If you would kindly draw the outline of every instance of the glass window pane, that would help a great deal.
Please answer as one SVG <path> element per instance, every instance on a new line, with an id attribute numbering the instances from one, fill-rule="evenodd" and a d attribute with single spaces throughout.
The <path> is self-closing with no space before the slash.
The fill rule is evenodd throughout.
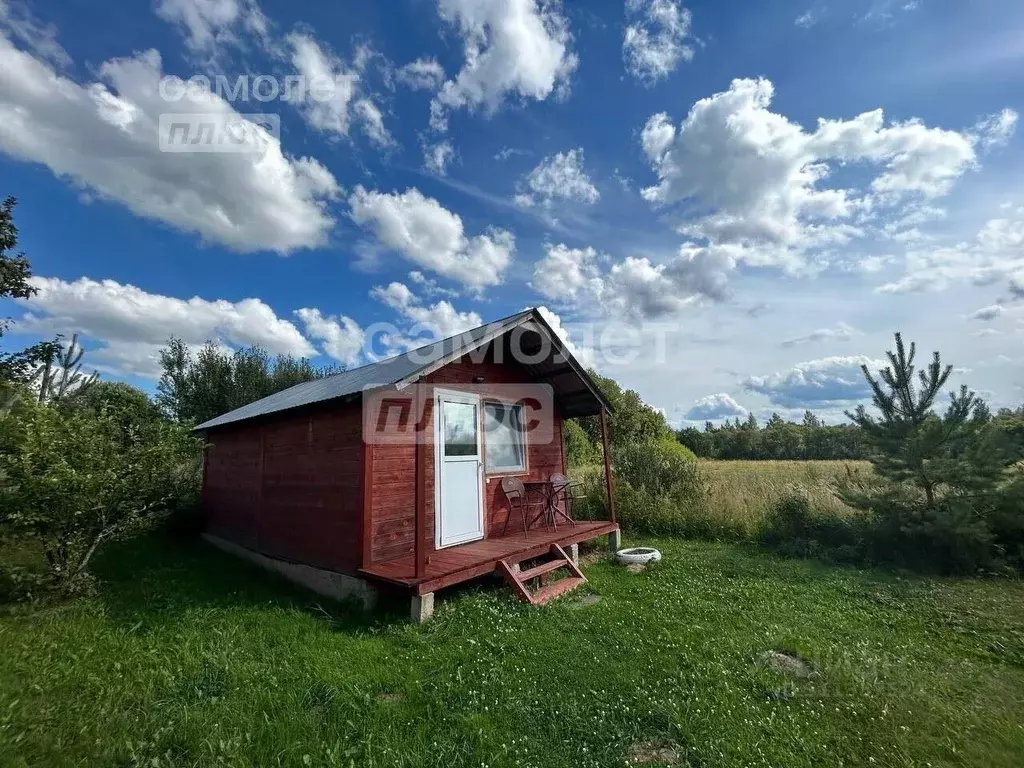
<path id="1" fill-rule="evenodd" d="M 522 406 L 491 403 L 485 405 L 486 464 L 489 471 L 504 471 L 525 469 L 525 456 L 522 426 Z"/>
<path id="2" fill-rule="evenodd" d="M 445 456 L 474 456 L 478 454 L 477 426 L 477 407 L 471 403 L 451 402 L 443 402 L 444 416 L 443 422 L 444 432 Z"/>

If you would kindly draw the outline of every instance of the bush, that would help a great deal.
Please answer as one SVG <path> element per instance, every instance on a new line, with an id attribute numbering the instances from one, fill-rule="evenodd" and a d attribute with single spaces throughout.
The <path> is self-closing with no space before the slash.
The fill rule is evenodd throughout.
<path id="1" fill-rule="evenodd" d="M 184 428 L 162 420 L 126 427 L 122 421 L 108 411 L 21 403 L 18 409 L 0 417 L 0 524 L 7 535 L 31 542 L 44 555 L 50 587 L 68 595 L 89 582 L 88 566 L 94 553 L 105 543 L 140 532 L 178 506 L 189 503 L 197 491 L 199 441 Z"/>
<path id="2" fill-rule="evenodd" d="M 614 455 L 614 468 L 617 482 L 624 482 L 655 497 L 663 496 L 690 503 L 705 503 L 707 495 L 707 485 L 692 451 L 671 439 L 630 445 L 617 450 Z"/>
<path id="3" fill-rule="evenodd" d="M 631 445 L 616 450 L 614 465 L 616 519 L 626 531 L 710 539 L 737 539 L 743 534 L 737 527 L 710 514 L 708 484 L 692 452 L 672 439 L 656 441 Z M 598 464 L 572 470 L 573 479 L 581 484 L 592 519 L 607 519 L 603 466 Z M 578 518 L 583 519 L 581 508 L 577 506 Z"/>
<path id="4" fill-rule="evenodd" d="M 758 539 L 766 547 L 790 556 L 819 556 L 842 561 L 861 560 L 864 554 L 864 527 L 862 518 L 854 518 L 816 512 L 806 489 L 795 487 L 774 503 L 770 512 L 762 522 L 758 534 Z"/>

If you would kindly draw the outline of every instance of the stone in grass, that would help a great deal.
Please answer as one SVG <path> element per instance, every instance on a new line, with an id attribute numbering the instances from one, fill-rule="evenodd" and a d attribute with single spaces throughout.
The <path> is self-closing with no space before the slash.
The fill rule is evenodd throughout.
<path id="1" fill-rule="evenodd" d="M 647 563 L 631 563 L 626 566 L 626 570 L 632 574 L 636 574 L 644 571 L 647 567 Z"/>
<path id="2" fill-rule="evenodd" d="M 404 694 L 398 692 L 382 691 L 377 694 L 376 698 L 381 701 L 390 702 L 396 702 L 404 699 Z"/>
<path id="3" fill-rule="evenodd" d="M 664 766 L 675 765 L 679 762 L 680 756 L 679 750 L 668 742 L 658 741 L 635 742 L 630 748 L 627 754 L 627 763 L 634 765 L 660 765 Z"/>
<path id="4" fill-rule="evenodd" d="M 806 679 L 814 676 L 814 671 L 809 662 L 794 654 L 776 650 L 764 652 L 760 657 L 761 664 L 768 669 L 778 674 L 797 679 Z"/>
<path id="5" fill-rule="evenodd" d="M 591 593 L 583 596 L 569 605 L 575 609 L 578 609 L 588 607 L 599 603 L 602 599 L 601 595 Z"/>

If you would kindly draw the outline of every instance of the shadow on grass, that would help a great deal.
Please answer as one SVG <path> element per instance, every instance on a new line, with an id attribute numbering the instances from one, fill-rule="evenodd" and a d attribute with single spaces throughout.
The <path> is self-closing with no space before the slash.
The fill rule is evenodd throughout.
<path id="1" fill-rule="evenodd" d="M 112 543 L 96 559 L 93 570 L 99 581 L 99 596 L 111 619 L 130 628 L 142 622 L 149 626 L 177 621 L 183 613 L 196 609 L 228 611 L 243 608 L 254 608 L 303 611 L 339 631 L 349 633 L 378 632 L 405 619 L 408 603 L 399 601 L 396 595 L 384 595 L 378 608 L 365 612 L 357 601 L 335 601 L 306 590 L 239 558 L 223 552 L 197 538 L 184 540 L 156 531 L 129 541 Z"/>

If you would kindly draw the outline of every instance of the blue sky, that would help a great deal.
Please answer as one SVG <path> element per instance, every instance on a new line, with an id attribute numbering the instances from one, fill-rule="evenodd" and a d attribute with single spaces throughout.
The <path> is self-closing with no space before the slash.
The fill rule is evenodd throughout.
<path id="1" fill-rule="evenodd" d="M 159 346 L 172 334 L 197 345 L 210 338 L 227 347 L 251 344 L 349 366 L 534 305 L 545 306 L 581 356 L 664 410 L 674 424 L 777 410 L 790 417 L 809 407 L 834 420 L 866 394 L 858 369 L 883 357 L 895 329 L 957 365 L 957 376 L 999 406 L 1024 400 L 1024 153 L 1016 119 L 1024 104 L 1024 7 L 1006 0 L 959 4 L 933 0 L 751 3 L 668 0 L 544 3 L 534 0 L 408 0 L 303 4 L 260 0 L 163 0 L 134 4 L 0 0 L 0 194 L 16 194 L 22 248 L 33 261 L 39 295 L 1 309 L 21 320 L 5 345 L 80 331 L 102 375 L 153 387 Z M 254 113 L 277 115 L 281 130 L 240 154 L 161 152 L 162 113 L 209 113 L 234 122 Z M 216 88 L 262 78 L 265 101 Z M 182 100 L 167 96 L 190 77 L 194 85 Z"/>

